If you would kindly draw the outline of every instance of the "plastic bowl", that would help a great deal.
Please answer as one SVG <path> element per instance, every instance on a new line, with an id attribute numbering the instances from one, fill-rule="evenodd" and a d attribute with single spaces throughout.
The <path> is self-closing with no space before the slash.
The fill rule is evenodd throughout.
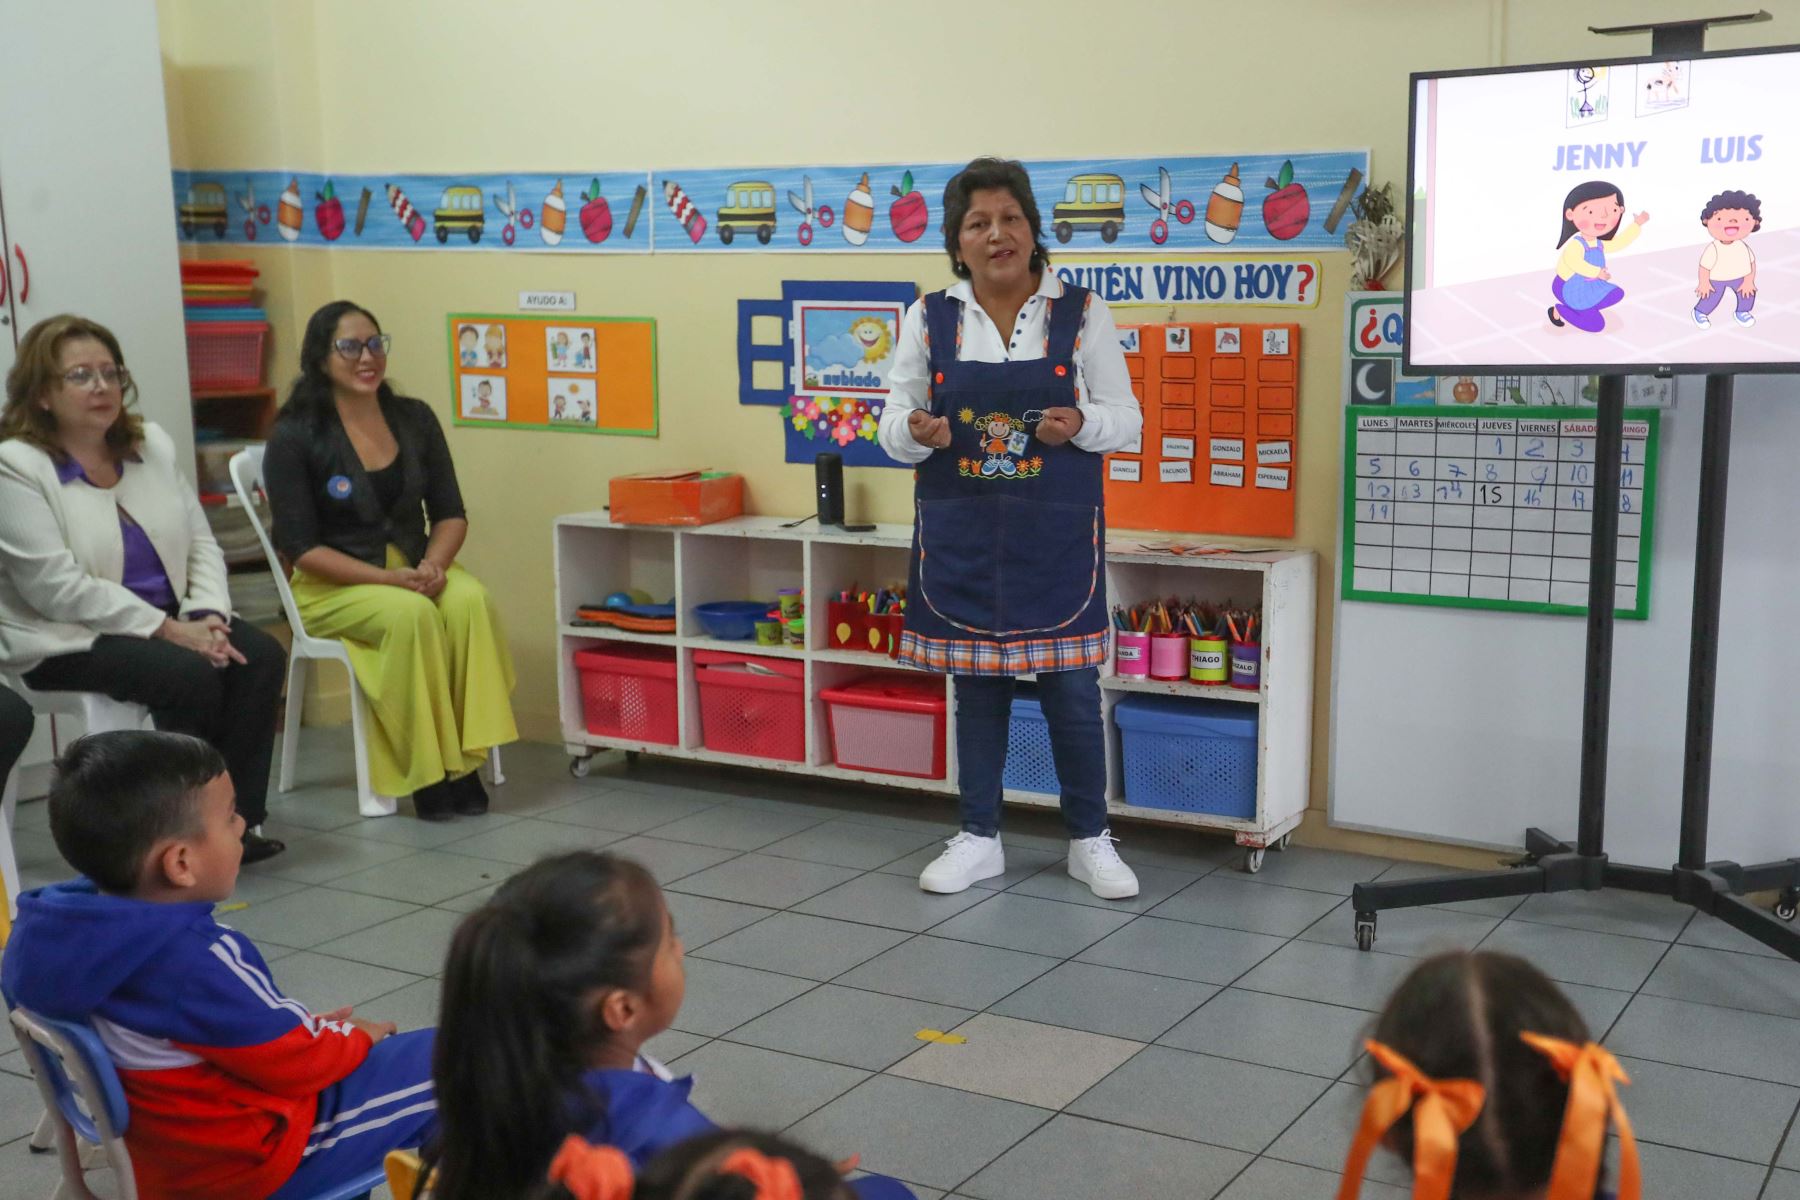
<path id="1" fill-rule="evenodd" d="M 723 601 L 697 605 L 694 611 L 709 636 L 729 640 L 743 640 L 754 637 L 756 621 L 765 617 L 771 607 L 769 603 L 752 601 Z"/>

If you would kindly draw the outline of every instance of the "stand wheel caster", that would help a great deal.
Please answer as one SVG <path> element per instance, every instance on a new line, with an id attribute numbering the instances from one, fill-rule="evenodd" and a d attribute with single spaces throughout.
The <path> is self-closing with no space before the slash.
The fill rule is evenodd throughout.
<path id="1" fill-rule="evenodd" d="M 1780 919 L 1786 922 L 1793 922 L 1800 911 L 1800 889 L 1791 888 L 1784 890 L 1774 907 L 1773 912 Z"/>
<path id="2" fill-rule="evenodd" d="M 591 757 L 584 756 L 582 757 L 572 757 L 569 764 L 569 774 L 576 779 L 583 779 L 588 777 L 592 768 Z"/>
<path id="3" fill-rule="evenodd" d="M 1282 835 L 1272 847 L 1279 852 L 1285 852 L 1290 848 L 1292 837 L 1292 833 Z"/>
<path id="4" fill-rule="evenodd" d="M 1242 868 L 1248 873 L 1253 874 L 1259 873 L 1263 865 L 1265 856 L 1265 848 L 1246 849 Z"/>
<path id="5" fill-rule="evenodd" d="M 634 750 L 629 750 L 625 752 L 625 759 L 628 767 L 635 767 L 639 759 L 639 752 Z"/>
<path id="6" fill-rule="evenodd" d="M 1376 939 L 1376 918 L 1374 914 L 1358 914 L 1355 921 L 1355 933 L 1358 949 L 1364 952 L 1370 951 Z"/>

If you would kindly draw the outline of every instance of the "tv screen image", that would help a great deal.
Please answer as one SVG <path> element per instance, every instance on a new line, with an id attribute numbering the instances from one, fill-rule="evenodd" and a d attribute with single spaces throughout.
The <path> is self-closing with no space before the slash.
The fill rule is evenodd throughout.
<path id="1" fill-rule="evenodd" d="M 1413 76 L 1409 171 L 1405 367 L 1411 373 L 1557 367 L 1570 373 L 1662 370 L 1694 373 L 1800 369 L 1800 47 L 1715 54 L 1679 61 L 1645 59 Z"/>

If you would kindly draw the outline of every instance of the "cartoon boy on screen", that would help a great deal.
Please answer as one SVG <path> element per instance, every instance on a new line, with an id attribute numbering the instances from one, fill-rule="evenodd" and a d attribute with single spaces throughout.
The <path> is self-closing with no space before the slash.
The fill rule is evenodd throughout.
<path id="1" fill-rule="evenodd" d="M 1756 297 L 1756 259 L 1746 240 L 1749 234 L 1761 228 L 1760 202 L 1757 197 L 1744 191 L 1726 190 L 1712 197 L 1702 210 L 1701 221 L 1713 239 L 1700 257 L 1693 318 L 1702 329 L 1711 326 L 1710 316 L 1729 288 L 1736 296 L 1734 319 L 1741 327 L 1751 327 L 1756 322 L 1752 312 Z"/>
<path id="2" fill-rule="evenodd" d="M 1570 190 L 1563 206 L 1563 222 L 1558 244 L 1561 249 L 1551 290 L 1557 302 L 1548 309 L 1549 320 L 1559 328 L 1566 324 L 1590 333 L 1603 331 L 1606 323 L 1601 311 L 1620 302 L 1625 292 L 1613 282 L 1607 264 L 1607 249 L 1620 250 L 1634 242 L 1650 214 L 1640 211 L 1628 226 L 1623 224 L 1625 208 L 1621 189 L 1605 181 L 1588 181 Z"/>

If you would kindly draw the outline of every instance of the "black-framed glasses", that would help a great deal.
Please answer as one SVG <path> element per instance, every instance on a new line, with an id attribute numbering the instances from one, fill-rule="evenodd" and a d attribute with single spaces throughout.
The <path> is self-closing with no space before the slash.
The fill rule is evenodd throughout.
<path id="1" fill-rule="evenodd" d="M 386 358 L 393 340 L 391 336 L 384 333 L 373 336 L 365 341 L 352 338 L 341 338 L 334 341 L 332 345 L 335 352 L 346 360 L 353 361 L 359 360 L 365 349 L 375 358 Z"/>
<path id="2" fill-rule="evenodd" d="M 80 389 L 93 389 L 97 386 L 105 388 L 123 388 L 130 385 L 131 375 L 127 368 L 106 364 L 99 367 L 80 366 L 65 372 L 62 377 L 65 383 L 72 387 Z"/>

